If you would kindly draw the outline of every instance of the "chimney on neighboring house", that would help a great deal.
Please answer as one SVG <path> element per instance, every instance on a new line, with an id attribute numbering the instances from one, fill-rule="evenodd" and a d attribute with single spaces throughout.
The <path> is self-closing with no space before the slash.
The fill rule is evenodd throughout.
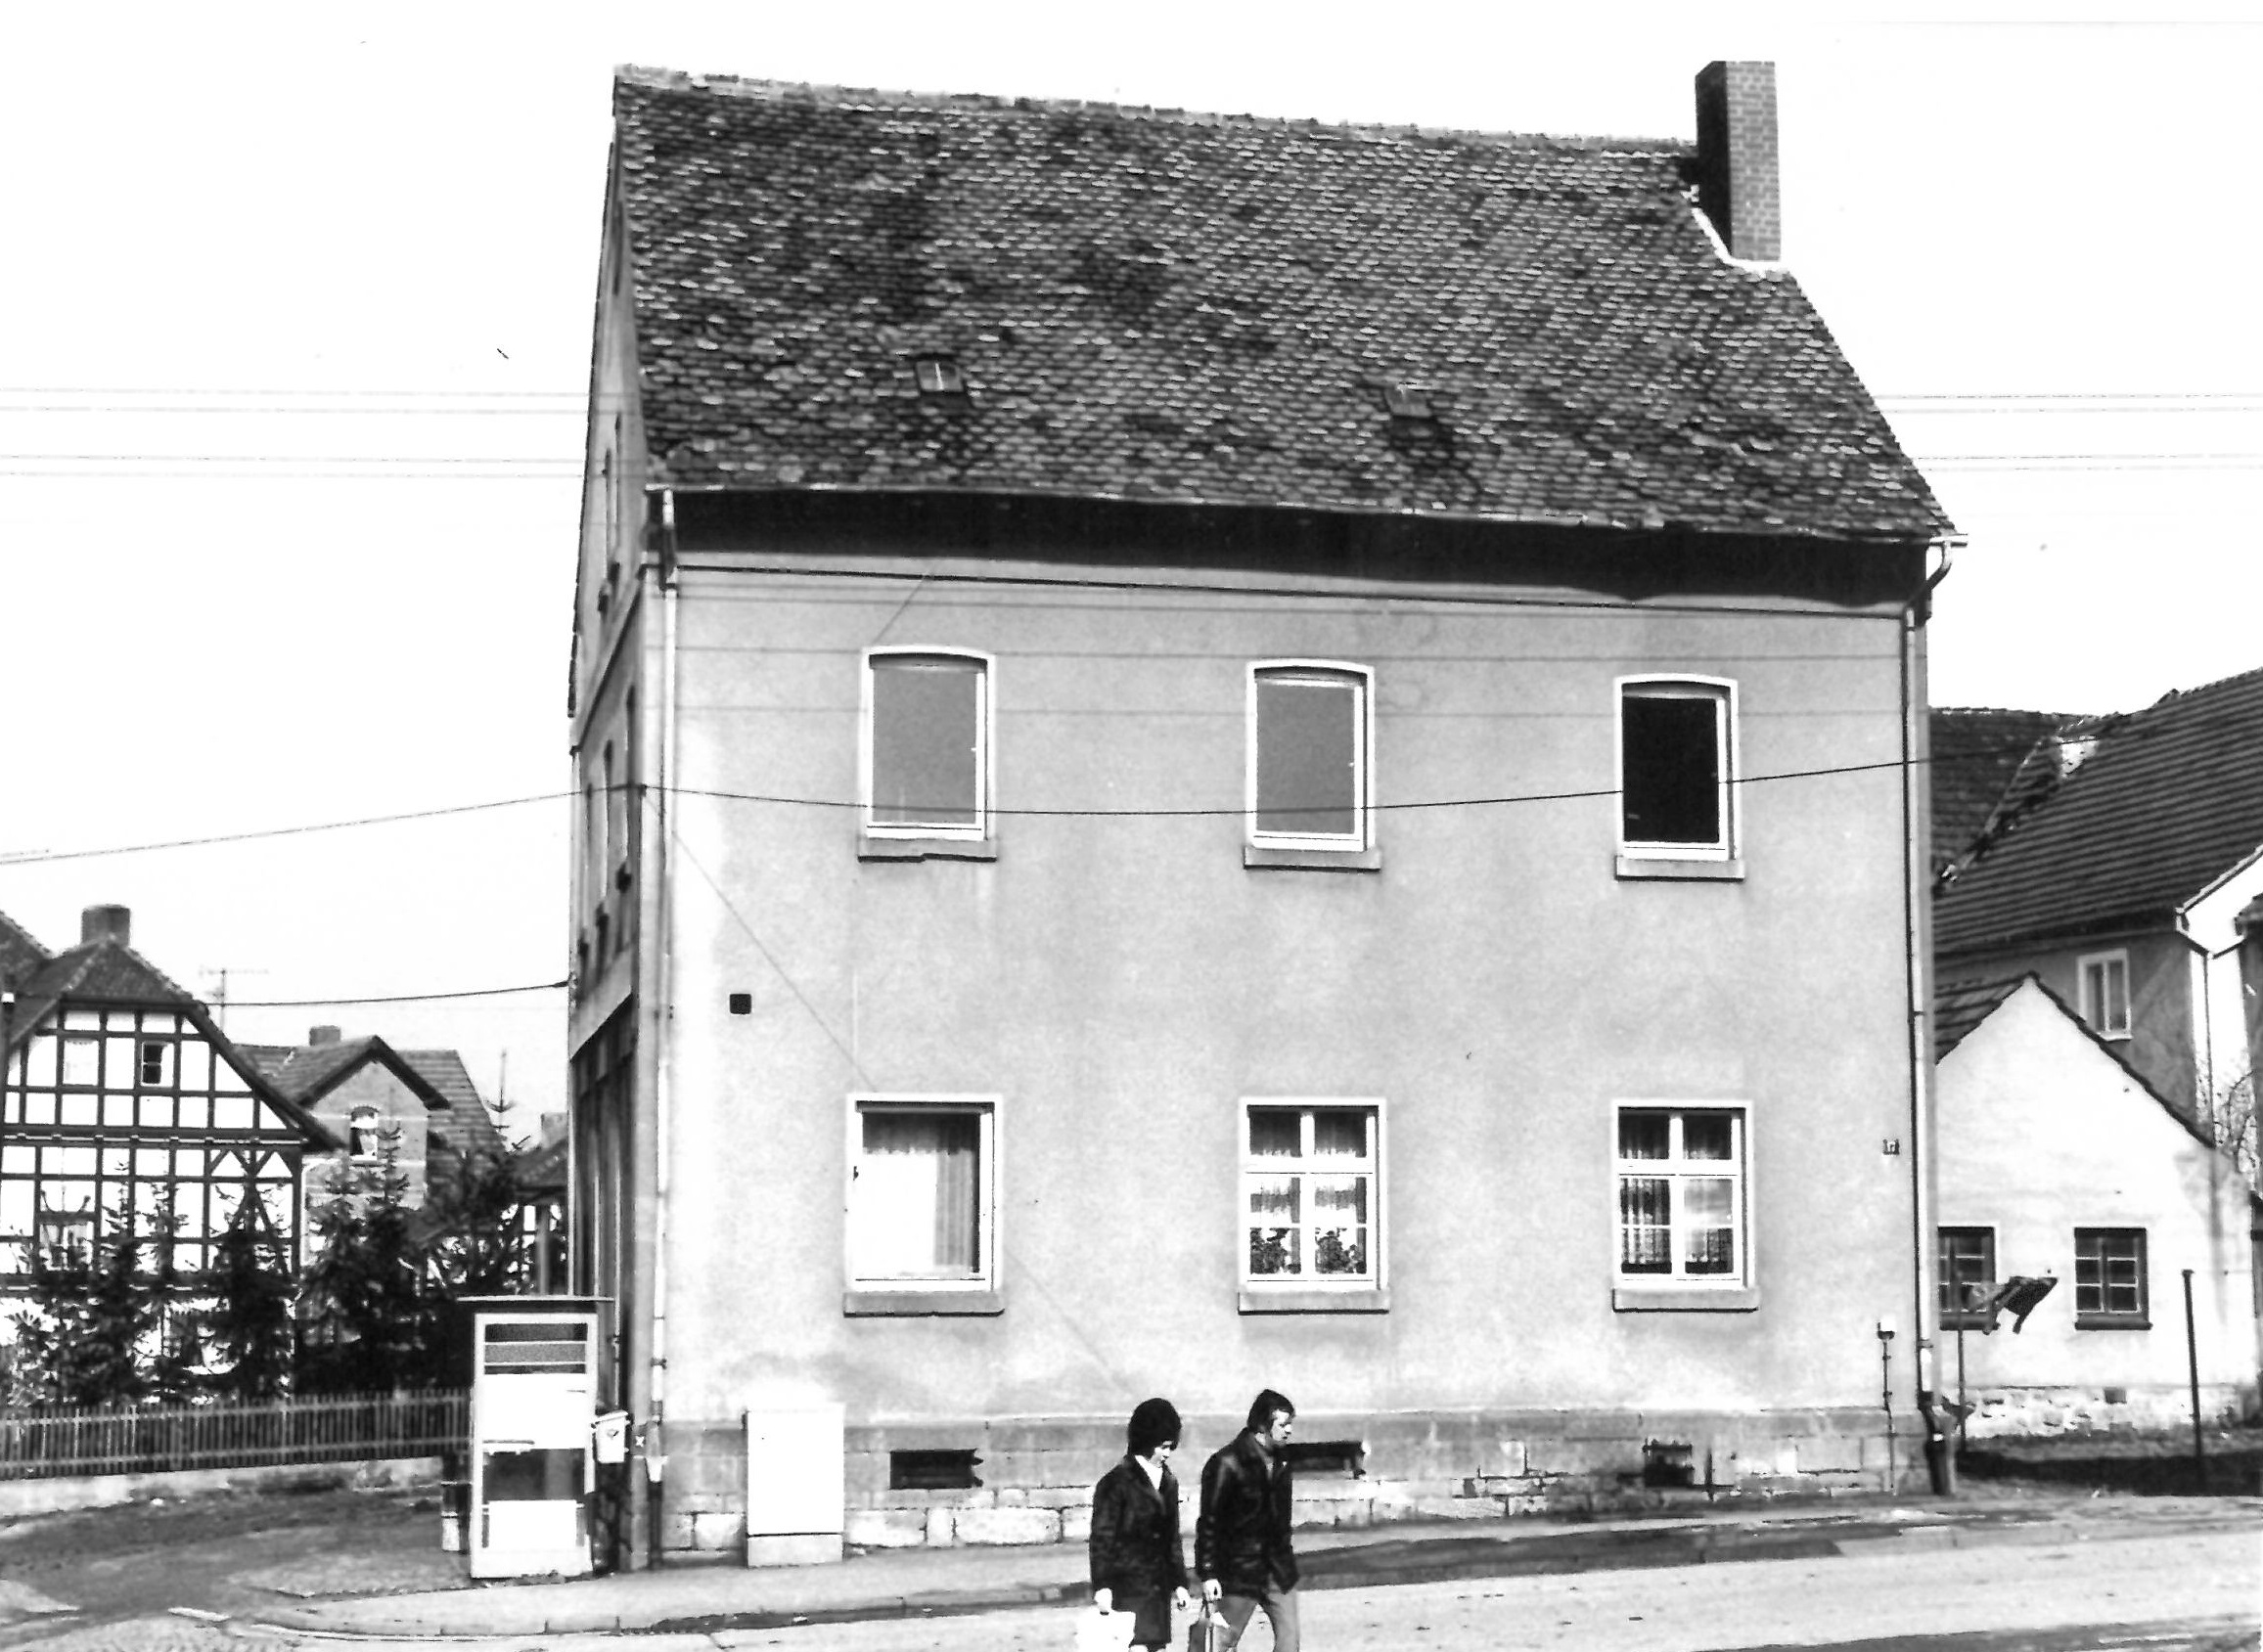
<path id="1" fill-rule="evenodd" d="M 1777 117 L 1774 65 L 1766 62 L 1713 62 L 1696 79 L 1698 202 L 1734 258 L 1767 262 L 1782 258 Z"/>
<path id="2" fill-rule="evenodd" d="M 340 1043 L 342 1029 L 336 1025 L 317 1025 L 310 1027 L 307 1041 L 310 1048 Z"/>
<path id="3" fill-rule="evenodd" d="M 95 905 L 82 910 L 81 942 L 86 944 L 112 938 L 121 945 L 130 945 L 130 908 L 120 905 Z"/>

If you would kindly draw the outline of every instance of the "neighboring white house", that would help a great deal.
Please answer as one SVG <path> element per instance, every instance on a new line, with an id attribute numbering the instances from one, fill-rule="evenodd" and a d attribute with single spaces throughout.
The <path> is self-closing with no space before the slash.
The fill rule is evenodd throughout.
<path id="1" fill-rule="evenodd" d="M 1942 1386 L 1955 1393 L 1961 1321 L 1969 1436 L 2173 1425 L 2190 1419 L 2190 1392 L 2184 1272 L 2189 1269 L 2201 1406 L 2209 1418 L 2247 1413 L 2256 1406 L 2259 1347 L 2254 1257 L 2255 1198 L 2230 1160 L 2035 976 L 1944 990 L 1936 1002 L 1939 1194 L 1936 1209 L 1942 1299 Z M 1983 1335 L 1980 1318 L 1957 1311 L 1957 1282 L 2050 1276 L 2058 1282 L 2016 1332 L 2008 1317 Z"/>

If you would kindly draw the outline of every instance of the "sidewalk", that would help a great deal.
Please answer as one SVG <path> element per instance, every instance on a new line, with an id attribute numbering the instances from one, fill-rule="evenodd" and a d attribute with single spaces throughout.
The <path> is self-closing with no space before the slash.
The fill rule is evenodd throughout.
<path id="1" fill-rule="evenodd" d="M 881 1550 L 836 1564 L 758 1569 L 709 1564 L 577 1580 L 487 1585 L 281 1605 L 230 1626 L 241 1639 L 296 1631 L 350 1637 L 363 1645 L 565 1634 L 681 1633 L 690 1644 L 732 1646 L 740 1635 L 794 1624 L 958 1614 L 1081 1601 L 1086 1584 L 1083 1545 Z M 1391 1525 L 1299 1533 L 1298 1547 L 1307 1588 L 1324 1589 L 1523 1575 L 1873 1553 L 1888 1546 L 1945 1548 L 2263 1525 L 2263 1498 L 2094 1498 L 2076 1496 L 1942 1500 L 1871 1498 L 1626 1519 Z"/>

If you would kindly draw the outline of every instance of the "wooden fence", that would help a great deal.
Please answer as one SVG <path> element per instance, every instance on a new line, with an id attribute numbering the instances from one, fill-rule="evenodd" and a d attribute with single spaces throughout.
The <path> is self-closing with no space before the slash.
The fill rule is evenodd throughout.
<path id="1" fill-rule="evenodd" d="M 0 1409 L 0 1480 L 27 1479 L 430 1456 L 464 1451 L 469 1434 L 469 1395 L 461 1389 L 407 1393 L 330 1395 L 254 1404 Z"/>

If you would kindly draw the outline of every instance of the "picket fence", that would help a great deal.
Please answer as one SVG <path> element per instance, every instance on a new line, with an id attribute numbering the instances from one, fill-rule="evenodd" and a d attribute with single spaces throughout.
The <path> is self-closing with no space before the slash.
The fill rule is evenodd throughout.
<path id="1" fill-rule="evenodd" d="M 252 1404 L 114 1406 L 43 1406 L 0 1410 L 0 1481 L 430 1456 L 462 1451 L 469 1434 L 469 1391 L 432 1390 L 408 1393 L 328 1395 Z"/>

